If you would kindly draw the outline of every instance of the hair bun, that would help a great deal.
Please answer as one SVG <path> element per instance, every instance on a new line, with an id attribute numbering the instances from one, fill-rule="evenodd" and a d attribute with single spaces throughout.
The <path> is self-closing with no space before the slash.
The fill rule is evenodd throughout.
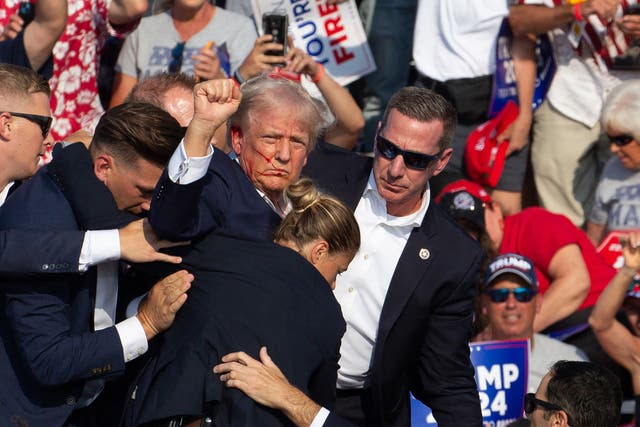
<path id="1" fill-rule="evenodd" d="M 318 202 L 320 200 L 321 196 L 311 179 L 307 178 L 302 178 L 288 186 L 286 192 L 287 196 L 291 202 L 294 211 L 301 212 L 307 209 Z"/>

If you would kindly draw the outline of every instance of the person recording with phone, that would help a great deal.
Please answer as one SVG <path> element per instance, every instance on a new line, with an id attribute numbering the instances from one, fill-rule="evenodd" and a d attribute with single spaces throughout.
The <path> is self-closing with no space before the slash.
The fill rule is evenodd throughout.
<path id="1" fill-rule="evenodd" d="M 26 2 L 22 4 L 20 9 L 23 13 L 11 15 L 9 22 L 0 36 L 0 63 L 8 63 L 31 68 L 47 79 L 52 76 L 53 70 L 52 48 L 64 30 L 67 20 L 67 0 L 40 0 L 34 4 Z"/>

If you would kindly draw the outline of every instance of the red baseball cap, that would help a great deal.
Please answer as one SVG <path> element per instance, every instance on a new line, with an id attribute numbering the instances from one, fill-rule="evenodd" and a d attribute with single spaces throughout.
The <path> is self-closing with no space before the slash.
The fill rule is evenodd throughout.
<path id="1" fill-rule="evenodd" d="M 503 171 L 506 158 L 506 152 L 509 145 L 504 141 L 498 144 L 497 137 L 518 117 L 518 108 L 514 102 L 509 101 L 496 117 L 480 125 L 469 134 L 465 150 L 465 160 L 466 171 L 471 180 L 490 187 L 495 187 L 500 179 Z"/>
<path id="2" fill-rule="evenodd" d="M 445 194 L 454 193 L 465 191 L 471 195 L 479 199 L 484 203 L 491 203 L 492 200 L 489 194 L 483 187 L 476 183 L 469 180 L 463 179 L 452 182 L 443 187 L 435 199 L 436 203 L 440 203 L 440 201 Z"/>

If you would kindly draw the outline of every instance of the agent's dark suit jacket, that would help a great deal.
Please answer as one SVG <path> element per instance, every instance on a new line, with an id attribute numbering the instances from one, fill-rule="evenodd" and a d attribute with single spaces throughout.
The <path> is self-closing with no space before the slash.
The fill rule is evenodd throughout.
<path id="1" fill-rule="evenodd" d="M 93 302 L 95 291 L 95 267 L 84 276 L 52 275 L 33 277 L 10 277 L 0 281 L 0 290 L 3 300 L 3 314 L 0 320 L 0 425 L 12 425 L 12 419 L 27 422 L 31 427 L 61 425 L 74 408 L 84 385 L 90 380 L 109 377 L 122 373 L 124 366 L 122 347 L 115 326 L 93 333 Z M 27 230 L 78 231 L 74 213 L 55 183 L 44 168 L 14 193 L 0 212 L 0 223 L 7 227 Z"/>
<path id="2" fill-rule="evenodd" d="M 315 268 L 296 252 L 270 242 L 259 242 L 209 235 L 184 256 L 184 267 L 193 272 L 195 279 L 186 303 L 179 312 L 171 328 L 162 335 L 159 347 L 135 384 L 135 399 L 129 400 L 124 419 L 124 426 L 132 426 L 176 415 L 204 415 L 209 407 L 217 426 L 275 426 L 292 425 L 281 413 L 255 403 L 240 391 L 226 388 L 212 371 L 212 367 L 220 362 L 220 357 L 228 353 L 242 350 L 257 358 L 260 346 L 266 345 L 271 356 L 290 381 L 322 405 L 331 407 L 335 397 L 335 385 L 340 342 L 345 328 L 339 306 L 326 281 Z"/>
<path id="3" fill-rule="evenodd" d="M 372 426 L 410 426 L 409 391 L 432 409 L 440 427 L 482 426 L 480 407 L 473 367 L 470 361 L 468 342 L 470 338 L 474 291 L 473 283 L 483 255 L 479 245 L 469 237 L 431 202 L 421 227 L 413 230 L 396 267 L 382 310 L 371 369 L 371 387 L 367 398 L 371 403 L 369 410 Z M 355 209 L 366 185 L 372 165 L 372 159 L 358 156 L 327 144 L 320 144 L 311 155 L 303 174 L 315 179 L 320 189 L 333 194 Z"/>
<path id="4" fill-rule="evenodd" d="M 176 184 L 167 176 L 166 168 L 156 188 L 152 202 L 149 220 L 154 230 L 159 236 L 171 240 L 189 240 L 213 232 L 217 234 L 253 240 L 271 240 L 273 231 L 282 220 L 258 194 L 254 186 L 236 161 L 232 160 L 222 150 L 215 150 L 209 168 L 205 177 L 187 185 Z"/>

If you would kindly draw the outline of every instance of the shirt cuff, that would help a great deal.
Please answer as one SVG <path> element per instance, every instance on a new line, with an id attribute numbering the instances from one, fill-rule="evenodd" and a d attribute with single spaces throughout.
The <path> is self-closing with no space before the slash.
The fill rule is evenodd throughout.
<path id="1" fill-rule="evenodd" d="M 139 320 L 135 316 L 127 319 L 115 325 L 122 345 L 124 358 L 125 363 L 130 361 L 144 354 L 148 350 L 148 345 L 145 332 Z"/>
<path id="2" fill-rule="evenodd" d="M 314 418 L 312 422 L 309 427 L 322 427 L 324 424 L 330 413 L 328 409 L 321 407 L 321 408 Z"/>
<path id="3" fill-rule="evenodd" d="M 204 177 L 208 169 L 214 150 L 210 144 L 209 151 L 205 157 L 187 157 L 184 145 L 184 138 L 171 156 L 168 166 L 168 175 L 172 182 L 185 185 L 196 181 Z"/>
<path id="4" fill-rule="evenodd" d="M 126 317 L 129 318 L 136 315 L 138 312 L 139 305 L 143 298 L 147 296 L 148 292 L 143 294 L 135 298 L 127 305 L 126 312 Z"/>
<path id="5" fill-rule="evenodd" d="M 96 230 L 92 231 L 86 231 L 79 259 L 79 272 L 85 272 L 91 266 L 107 261 L 114 261 L 120 259 L 120 243 L 118 230 Z"/>

